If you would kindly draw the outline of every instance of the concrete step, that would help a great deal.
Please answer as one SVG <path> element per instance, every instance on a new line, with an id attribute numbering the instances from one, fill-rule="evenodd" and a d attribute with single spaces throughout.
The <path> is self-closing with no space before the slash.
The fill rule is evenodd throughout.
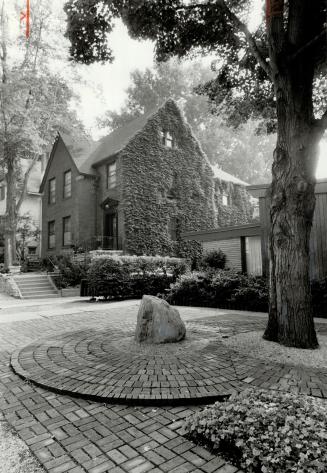
<path id="1" fill-rule="evenodd" d="M 51 283 L 46 274 L 42 274 L 40 275 L 28 275 L 18 276 L 14 278 L 23 299 L 43 298 L 52 297 L 59 297 L 59 292 Z"/>
<path id="2" fill-rule="evenodd" d="M 17 284 L 19 284 L 20 287 L 26 287 L 43 286 L 50 286 L 52 285 L 48 282 L 50 281 L 43 281 L 37 282 L 39 281 L 27 282 L 18 282 L 16 281 Z"/>

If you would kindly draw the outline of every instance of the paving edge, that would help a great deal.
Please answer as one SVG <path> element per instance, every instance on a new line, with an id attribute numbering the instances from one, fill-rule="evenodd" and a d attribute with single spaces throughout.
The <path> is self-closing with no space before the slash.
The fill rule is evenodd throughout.
<path id="1" fill-rule="evenodd" d="M 16 349 L 11 355 L 9 365 L 13 372 L 24 381 L 33 384 L 38 387 L 48 390 L 57 394 L 83 399 L 95 402 L 99 402 L 105 404 L 116 404 L 150 406 L 168 406 L 204 404 L 211 404 L 217 401 L 222 402 L 228 399 L 233 393 L 229 391 L 225 394 L 193 396 L 185 397 L 156 398 L 148 397 L 127 397 L 104 396 L 72 391 L 68 389 L 63 389 L 53 386 L 32 378 L 29 373 L 22 369 L 18 360 L 18 356 L 22 349 Z"/>

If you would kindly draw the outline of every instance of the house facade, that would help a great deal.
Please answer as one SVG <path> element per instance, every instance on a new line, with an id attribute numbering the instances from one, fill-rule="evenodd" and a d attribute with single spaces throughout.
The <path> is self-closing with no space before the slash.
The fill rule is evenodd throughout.
<path id="1" fill-rule="evenodd" d="M 122 128 L 116 130 L 92 147 L 86 147 L 79 143 L 72 143 L 69 138 L 59 135 L 53 147 L 40 189 L 42 196 L 42 252 L 43 256 L 71 251 L 72 248 L 93 249 L 98 246 L 109 249 L 120 249 L 129 254 L 176 254 L 182 232 L 204 228 L 215 228 L 223 219 L 222 209 L 226 209 L 230 219 L 239 214 L 244 224 L 244 215 L 252 214 L 249 199 L 237 198 L 236 188 L 243 188 L 242 192 L 246 195 L 244 186 L 226 181 L 215 176 L 211 166 L 175 103 L 169 99 L 162 107 L 132 121 Z"/>

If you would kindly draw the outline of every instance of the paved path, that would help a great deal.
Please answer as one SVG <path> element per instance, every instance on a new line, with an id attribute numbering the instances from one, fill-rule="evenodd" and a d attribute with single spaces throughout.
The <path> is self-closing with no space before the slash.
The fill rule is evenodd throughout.
<path id="1" fill-rule="evenodd" d="M 43 305 L 39 302 L 33 305 L 8 308 L 0 310 L 0 318 L 15 317 L 15 322 L 4 321 L 1 325 L 0 380 L 0 408 L 7 420 L 17 431 L 43 465 L 46 470 L 52 473 L 77 472 L 101 473 L 107 471 L 111 473 L 160 473 L 169 471 L 175 473 L 235 473 L 237 469 L 184 438 L 182 429 L 183 419 L 197 410 L 197 406 L 141 407 L 101 403 L 57 394 L 23 381 L 11 371 L 9 365 L 10 353 L 43 337 L 54 337 L 64 332 L 99 330 L 104 329 L 128 332 L 135 322 L 138 303 L 134 301 L 108 304 L 66 301 L 55 305 Z M 265 316 L 254 316 L 213 309 L 181 308 L 181 315 L 188 323 L 190 329 L 213 334 L 220 326 L 226 335 L 245 330 L 255 330 L 265 327 Z M 274 374 L 273 382 L 283 381 L 279 388 L 290 389 L 304 387 L 314 395 L 313 389 L 319 389 L 322 395 L 323 382 L 317 373 L 311 374 L 312 370 L 287 367 L 288 373 Z M 255 371 L 246 383 L 263 386 L 269 379 L 269 364 L 266 364 L 267 370 L 265 378 L 255 376 Z M 325 333 L 327 326 L 320 323 L 317 328 Z"/>

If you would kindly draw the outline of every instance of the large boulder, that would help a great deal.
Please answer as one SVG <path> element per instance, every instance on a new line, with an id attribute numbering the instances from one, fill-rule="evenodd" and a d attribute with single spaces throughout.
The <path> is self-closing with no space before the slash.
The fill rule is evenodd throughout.
<path id="1" fill-rule="evenodd" d="M 186 329 L 178 311 L 170 306 L 167 302 L 154 296 L 144 295 L 142 299 L 138 313 L 136 330 L 135 335 L 135 340 L 139 342 L 144 342 L 157 344 L 177 342 L 185 338 Z"/>

